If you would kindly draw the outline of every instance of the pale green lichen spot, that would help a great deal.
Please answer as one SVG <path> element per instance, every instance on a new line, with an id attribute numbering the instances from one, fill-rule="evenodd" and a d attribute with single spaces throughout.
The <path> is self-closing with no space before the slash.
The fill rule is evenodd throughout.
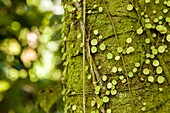
<path id="1" fill-rule="evenodd" d="M 155 66 L 155 67 L 159 66 L 159 61 L 157 60 L 153 60 L 153 64 L 152 62 L 153 66 Z"/>
<path id="2" fill-rule="evenodd" d="M 138 61 L 136 64 L 135 62 L 135 67 L 140 67 L 140 63 Z"/>
<path id="3" fill-rule="evenodd" d="M 118 53 L 120 53 L 124 50 L 123 49 L 122 47 L 118 47 L 117 50 Z"/>
<path id="4" fill-rule="evenodd" d="M 159 4 L 160 1 L 159 0 L 155 0 L 155 4 Z"/>
<path id="5" fill-rule="evenodd" d="M 149 76 L 148 79 L 149 82 L 153 83 L 154 81 L 154 77 L 153 76 Z"/>
<path id="6" fill-rule="evenodd" d="M 159 22 L 159 19 L 158 18 L 154 18 L 153 22 L 154 20 L 154 24 L 155 23 Z"/>
<path id="7" fill-rule="evenodd" d="M 164 46 L 159 46 L 158 49 L 159 54 L 160 53 L 164 53 L 165 51 L 165 50 Z"/>
<path id="8" fill-rule="evenodd" d="M 146 24 L 145 25 L 145 26 L 147 29 L 151 29 L 152 28 L 152 24 L 148 23 Z"/>
<path id="9" fill-rule="evenodd" d="M 100 49 L 100 50 L 104 51 L 106 48 L 106 46 L 103 42 L 102 45 L 101 43 L 99 47 Z"/>
<path id="10" fill-rule="evenodd" d="M 111 90 L 111 95 L 116 95 L 117 94 L 117 90 Z"/>
<path id="11" fill-rule="evenodd" d="M 103 75 L 102 78 L 103 81 L 106 81 L 107 80 L 107 76 L 105 75 Z"/>
<path id="12" fill-rule="evenodd" d="M 132 69 L 132 72 L 135 73 L 137 72 L 137 68 L 136 67 Z"/>
<path id="13" fill-rule="evenodd" d="M 103 97 L 103 102 L 105 103 L 109 102 L 109 98 L 106 96 Z"/>
<path id="14" fill-rule="evenodd" d="M 168 9 L 163 9 L 163 13 L 166 13 L 164 14 L 168 13 Z"/>
<path id="15" fill-rule="evenodd" d="M 95 106 L 96 102 L 94 100 L 92 101 L 91 102 L 91 106 Z"/>
<path id="16" fill-rule="evenodd" d="M 145 41 L 145 43 L 149 44 L 150 43 L 150 39 L 148 38 L 146 38 Z"/>
<path id="17" fill-rule="evenodd" d="M 152 13 L 155 14 L 156 14 L 156 10 L 153 10 Z"/>
<path id="18" fill-rule="evenodd" d="M 98 30 L 94 30 L 93 33 L 96 35 L 99 33 Z"/>
<path id="19" fill-rule="evenodd" d="M 132 42 L 132 38 L 127 38 L 126 41 L 126 43 L 131 43 Z"/>
<path id="20" fill-rule="evenodd" d="M 143 33 L 143 30 L 141 26 L 140 28 L 138 28 L 136 32 L 138 33 L 136 34 L 140 34 L 139 35 Z"/>
<path id="21" fill-rule="evenodd" d="M 113 54 L 112 53 L 108 53 L 107 55 L 107 59 L 112 59 L 113 58 Z"/>
<path id="22" fill-rule="evenodd" d="M 124 79 L 122 81 L 123 84 L 127 82 L 126 81 L 128 80 Z"/>
<path id="23" fill-rule="evenodd" d="M 110 91 L 108 89 L 105 93 L 106 95 L 110 95 Z"/>
<path id="24" fill-rule="evenodd" d="M 116 69 L 118 68 L 114 66 L 112 69 L 112 72 L 115 73 L 116 73 L 118 69 Z"/>
<path id="25" fill-rule="evenodd" d="M 115 56 L 115 60 L 117 61 L 120 60 L 120 56 Z"/>
<path id="26" fill-rule="evenodd" d="M 165 21 L 166 19 L 166 22 L 170 22 L 170 17 L 166 17 Z"/>
<path id="27" fill-rule="evenodd" d="M 91 41 L 91 45 L 97 45 L 98 42 L 97 39 L 92 39 Z"/>
<path id="28" fill-rule="evenodd" d="M 103 105 L 103 99 L 98 99 L 97 104 L 98 102 L 99 106 Z"/>
<path id="29" fill-rule="evenodd" d="M 169 34 L 166 36 L 166 39 L 169 43 L 170 41 L 170 34 Z"/>
<path id="30" fill-rule="evenodd" d="M 145 3 L 149 3 L 151 1 L 149 0 L 145 0 Z"/>
<path id="31" fill-rule="evenodd" d="M 121 72 L 123 69 L 120 67 L 118 67 L 118 71 Z"/>
<path id="32" fill-rule="evenodd" d="M 99 7 L 98 10 L 100 12 L 104 11 L 103 10 L 103 7 Z"/>
<path id="33" fill-rule="evenodd" d="M 159 74 L 161 74 L 163 71 L 162 67 L 160 66 L 159 65 L 156 69 L 156 73 Z"/>
<path id="34" fill-rule="evenodd" d="M 158 51 L 157 49 L 152 49 L 152 53 L 153 55 L 157 55 Z"/>
<path id="35" fill-rule="evenodd" d="M 170 7 L 170 0 L 169 2 L 168 0 L 166 5 L 169 7 Z"/>
<path id="36" fill-rule="evenodd" d="M 111 109 L 107 109 L 106 112 L 107 113 L 111 113 Z"/>
<path id="37" fill-rule="evenodd" d="M 100 91 L 101 87 L 100 86 L 96 86 L 95 89 L 95 91 Z"/>
<path id="38" fill-rule="evenodd" d="M 89 79 L 91 79 L 91 74 L 90 74 L 86 77 Z"/>
<path id="39" fill-rule="evenodd" d="M 118 77 L 120 78 L 118 79 L 123 80 L 124 78 L 124 76 L 122 75 Z"/>
<path id="40" fill-rule="evenodd" d="M 102 35 L 99 35 L 99 36 L 100 41 L 103 37 Z"/>
<path id="41" fill-rule="evenodd" d="M 75 105 L 74 106 L 73 104 L 72 109 L 74 112 L 77 108 L 77 106 Z"/>
<path id="42" fill-rule="evenodd" d="M 158 83 L 162 84 L 165 80 L 166 79 L 162 76 L 158 76 L 157 81 Z"/>
<path id="43" fill-rule="evenodd" d="M 146 59 L 145 62 L 145 64 L 150 64 L 150 59 Z"/>
<path id="44" fill-rule="evenodd" d="M 91 52 L 94 53 L 96 53 L 97 52 L 97 48 L 94 46 L 91 47 Z"/>
<path id="45" fill-rule="evenodd" d="M 107 83 L 107 88 L 110 89 L 112 88 L 112 83 Z"/>
<path id="46" fill-rule="evenodd" d="M 150 21 L 149 17 L 148 19 L 147 17 L 145 20 L 146 23 L 149 23 Z"/>
<path id="47" fill-rule="evenodd" d="M 112 80 L 112 84 L 115 85 L 117 84 L 117 81 L 116 80 Z"/>
<path id="48" fill-rule="evenodd" d="M 133 77 L 133 72 L 129 72 L 128 75 L 130 78 Z"/>
<path id="49" fill-rule="evenodd" d="M 146 111 L 146 107 L 142 107 L 141 109 L 142 111 Z"/>
<path id="50" fill-rule="evenodd" d="M 148 75 L 149 73 L 149 69 L 148 68 L 144 68 L 143 70 L 143 74 Z"/>
<path id="51" fill-rule="evenodd" d="M 132 4 L 128 4 L 127 7 L 128 12 L 129 11 L 133 10 L 133 5 Z"/>

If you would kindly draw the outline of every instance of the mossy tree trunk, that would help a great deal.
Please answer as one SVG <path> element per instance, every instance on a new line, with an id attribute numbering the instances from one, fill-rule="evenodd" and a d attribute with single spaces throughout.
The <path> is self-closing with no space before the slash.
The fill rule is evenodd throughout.
<path id="1" fill-rule="evenodd" d="M 63 57 L 65 68 L 63 74 L 63 82 L 65 86 L 65 112 L 72 113 L 83 113 L 85 109 L 87 113 L 96 113 L 100 112 L 105 113 L 116 113 L 139 113 L 143 112 L 150 113 L 168 113 L 170 110 L 170 73 L 169 75 L 170 66 L 170 14 L 169 10 L 170 6 L 170 1 L 156 0 L 86 0 L 86 9 L 83 11 L 83 0 L 79 2 L 74 2 L 77 0 L 64 0 L 63 3 L 65 9 L 63 30 L 64 48 L 61 50 L 64 52 Z M 83 86 L 83 77 L 85 71 L 85 83 Z M 85 107 L 83 104 L 83 98 L 85 98 Z M 83 56 L 87 57 L 83 63 Z M 85 35 L 82 33 L 85 27 Z M 85 42 L 83 42 L 83 36 L 85 36 Z M 85 19 L 85 26 L 83 22 L 84 17 Z M 83 53 L 83 47 L 85 50 Z M 85 17 L 83 15 L 85 13 Z"/>

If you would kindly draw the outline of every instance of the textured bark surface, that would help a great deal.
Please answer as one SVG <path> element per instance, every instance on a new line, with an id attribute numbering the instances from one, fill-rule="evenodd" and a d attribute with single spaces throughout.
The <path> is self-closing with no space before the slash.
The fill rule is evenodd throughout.
<path id="1" fill-rule="evenodd" d="M 168 113 L 170 110 L 170 88 L 168 82 L 170 83 L 170 77 L 169 73 L 170 67 L 170 43 L 166 39 L 167 35 L 170 34 L 170 28 L 168 24 L 164 19 L 170 15 L 169 11 L 164 14 L 162 9 L 169 9 L 169 7 L 160 0 L 159 4 L 155 4 L 155 0 L 151 0 L 147 5 L 144 0 L 87 0 L 86 15 L 86 65 L 86 96 L 86 113 L 91 113 L 106 112 L 107 109 L 111 109 L 112 113 L 140 113 L 144 112 L 149 113 Z M 63 51 L 64 53 L 63 57 L 65 69 L 63 73 L 63 82 L 65 85 L 65 112 L 72 113 L 83 113 L 83 86 L 82 79 L 83 63 L 82 54 L 83 56 L 82 47 L 82 34 L 81 27 L 82 16 L 78 19 L 79 14 L 83 13 L 82 9 L 83 5 L 81 2 L 73 2 L 65 0 L 63 2 L 65 9 L 63 33 L 64 45 Z M 97 47 L 97 53 L 91 53 L 94 65 L 92 66 L 94 71 L 98 71 L 99 74 L 99 78 L 95 77 L 98 80 L 97 84 L 93 84 L 94 82 L 93 75 L 91 79 L 87 79 L 88 75 L 92 73 L 90 65 L 91 61 L 88 56 L 88 44 L 91 48 L 93 46 L 89 43 L 93 39 L 97 39 L 98 43 L 95 47 Z M 162 23 L 167 29 L 166 33 L 162 33 L 153 27 L 159 24 L 152 21 L 156 18 L 159 18 L 159 16 L 163 16 Z M 99 105 L 91 106 L 91 101 L 95 100 L 96 102 L 105 96 L 109 97 L 109 102 Z M 156 54 L 152 57 L 154 52 L 150 49 L 153 45 L 156 49 L 163 45 L 166 45 L 165 52 Z M 156 71 L 156 67 L 151 63 L 155 60 L 159 60 L 159 66 L 163 68 L 163 72 L 159 74 Z M 129 77 L 128 74 L 134 70 L 136 62 L 140 63 L 140 67 L 137 68 L 137 72 L 133 73 L 133 77 Z M 107 83 L 112 83 L 112 79 L 117 81 L 115 88 L 109 89 L 107 87 Z M 149 18 L 152 28 L 148 29 L 145 22 L 145 18 Z M 109 91 L 113 90 L 118 92 L 114 95 L 107 95 L 104 93 L 108 90 Z M 114 67 L 121 67 L 123 71 L 114 73 L 112 69 Z M 99 94 L 95 94 L 95 85 L 102 87 Z M 166 80 L 160 84 L 157 80 L 159 76 L 163 76 Z M 99 49 L 100 44 L 104 43 L 107 48 L 103 51 Z M 133 4 L 133 10 L 129 11 L 127 9 L 128 4 Z M 142 26 L 143 33 L 139 35 L 136 31 Z M 113 57 L 111 60 L 107 58 L 107 53 L 112 53 Z M 122 46 L 123 50 L 123 53 L 118 53 L 117 48 Z M 147 75 L 142 72 L 145 68 L 149 69 L 149 74 Z M 107 76 L 107 81 L 102 81 L 101 79 L 104 75 Z M 134 51 L 127 53 L 129 47 L 133 47 Z M 132 42 L 128 44 L 126 41 L 127 38 L 131 38 Z M 148 81 L 149 76 L 154 78 L 153 82 Z M 115 56 L 121 56 L 120 60 L 115 60 Z M 98 30 L 99 34 L 95 35 L 93 30 Z M 104 8 L 102 12 L 97 9 L 100 7 Z M 152 33 L 156 33 L 156 37 L 152 37 Z M 150 60 L 150 63 L 146 64 L 146 59 Z M 149 37 L 150 43 L 145 42 Z M 152 10 L 157 10 L 155 15 Z M 125 78 L 120 81 L 120 76 Z M 144 12 L 144 16 L 141 16 L 141 12 Z M 89 9 L 93 13 L 88 13 Z M 76 104 L 76 109 L 72 108 Z M 97 7 L 93 8 L 96 3 Z M 104 37 L 100 38 L 99 39 L 100 35 Z"/>

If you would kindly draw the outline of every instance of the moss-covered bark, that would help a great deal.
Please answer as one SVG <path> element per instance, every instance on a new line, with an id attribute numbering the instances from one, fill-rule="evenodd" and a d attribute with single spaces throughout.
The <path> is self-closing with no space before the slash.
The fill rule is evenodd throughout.
<path id="1" fill-rule="evenodd" d="M 170 109 L 170 88 L 168 83 L 170 83 L 170 77 L 169 73 L 170 67 L 170 39 L 168 39 L 170 32 L 170 21 L 166 18 L 170 15 L 168 1 L 167 3 L 162 0 L 137 0 L 86 0 L 87 4 L 86 9 L 86 23 L 85 27 L 86 31 L 86 41 L 85 43 L 86 53 L 82 52 L 83 43 L 82 42 L 82 26 L 81 24 L 83 16 L 81 15 L 83 6 L 82 2 L 65 1 L 63 1 L 65 11 L 63 32 L 64 46 L 63 50 L 64 54 L 63 57 L 65 69 L 63 73 L 63 82 L 65 86 L 65 112 L 72 113 L 83 113 L 83 59 L 82 57 L 84 53 L 86 56 L 86 79 L 85 95 L 86 101 L 86 113 L 91 113 L 106 112 L 110 113 L 108 109 L 111 109 L 112 113 L 139 113 L 143 112 L 150 113 L 168 113 Z M 97 47 L 97 52 L 93 53 L 88 53 L 89 49 L 88 47 Z M 101 100 L 106 96 L 109 97 L 109 102 L 103 103 L 97 102 Z M 106 48 L 104 51 L 99 49 L 101 44 L 105 44 Z M 91 45 L 91 40 L 97 39 L 97 45 Z M 95 86 L 100 86 L 101 90 L 99 92 L 95 91 Z M 112 54 L 114 58 L 108 59 L 107 57 L 108 53 Z M 117 51 L 118 47 L 122 47 L 123 51 L 121 52 Z M 127 8 L 130 3 L 133 7 L 133 10 Z M 107 77 L 106 81 L 101 80 L 103 76 Z M 143 30 L 142 34 L 138 33 L 137 31 L 142 29 Z M 92 101 L 96 102 L 95 106 L 91 106 Z M 107 87 L 108 83 L 111 83 L 112 88 Z M 114 59 L 117 55 L 121 59 Z M 140 64 L 140 66 L 135 66 L 136 62 Z M 106 94 L 107 90 L 111 92 L 111 94 Z M 158 64 L 154 64 L 152 63 L 157 60 Z M 114 80 L 118 83 L 116 84 L 111 82 Z M 132 39 L 132 41 L 127 41 L 127 38 Z M 98 34 L 93 32 L 97 29 Z M 159 22 L 153 20 L 157 18 Z M 91 74 L 92 79 L 88 79 Z"/>

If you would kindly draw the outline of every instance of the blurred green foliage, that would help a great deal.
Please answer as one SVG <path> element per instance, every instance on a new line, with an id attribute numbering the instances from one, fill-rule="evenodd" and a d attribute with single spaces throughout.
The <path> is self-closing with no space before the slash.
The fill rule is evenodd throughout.
<path id="1" fill-rule="evenodd" d="M 56 15 L 52 12 L 50 10 L 42 11 L 39 9 L 42 0 L 0 0 L 0 113 L 63 113 L 63 104 L 61 92 L 62 91 L 61 78 L 61 72 L 62 68 L 61 61 L 61 55 L 60 51 L 61 45 L 61 21 L 62 15 Z M 55 4 L 55 0 L 49 2 Z"/>

